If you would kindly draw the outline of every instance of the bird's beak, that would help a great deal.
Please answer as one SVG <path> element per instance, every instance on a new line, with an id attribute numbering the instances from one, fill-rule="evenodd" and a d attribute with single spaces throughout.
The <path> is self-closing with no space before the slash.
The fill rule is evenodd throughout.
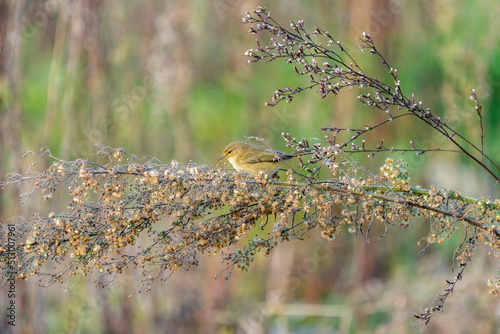
<path id="1" fill-rule="evenodd" d="M 217 161 L 219 161 L 225 158 L 227 155 L 221 155 L 223 156 L 219 157 Z"/>

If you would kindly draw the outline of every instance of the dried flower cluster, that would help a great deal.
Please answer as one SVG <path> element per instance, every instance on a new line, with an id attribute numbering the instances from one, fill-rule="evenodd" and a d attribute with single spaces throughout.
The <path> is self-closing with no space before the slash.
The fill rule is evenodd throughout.
<path id="1" fill-rule="evenodd" d="M 67 277 L 99 272 L 98 284 L 104 285 L 125 267 L 131 266 L 141 271 L 146 278 L 143 283 L 149 288 L 153 280 L 168 277 L 172 271 L 197 265 L 200 253 L 219 254 L 227 264 L 227 278 L 234 267 L 245 270 L 259 252 L 270 253 L 278 244 L 291 239 L 302 239 L 305 233 L 313 229 L 318 230 L 325 238 L 332 239 L 345 227 L 352 232 L 360 233 L 369 241 L 371 225 L 378 220 L 388 227 L 392 225 L 409 226 L 412 217 L 421 215 L 430 219 L 433 227 L 426 239 L 427 243 L 441 242 L 461 226 L 458 222 L 465 219 L 465 213 L 473 223 L 468 228 L 475 238 L 488 243 L 496 255 L 499 244 L 495 228 L 500 211 L 498 202 L 478 201 L 474 203 L 456 193 L 443 190 L 411 188 L 404 162 L 387 159 L 378 176 L 370 174 L 341 151 L 324 162 L 331 176 L 327 181 L 298 182 L 290 178 L 287 183 L 262 177 L 250 178 L 246 175 L 229 173 L 222 169 L 192 164 L 164 164 L 155 159 L 142 160 L 119 149 L 103 147 L 98 154 L 111 160 L 108 164 L 100 165 L 86 159 L 71 161 L 56 160 L 49 168 L 38 173 L 31 169 L 27 176 L 10 175 L 5 184 L 33 183 L 33 190 L 43 191 L 44 199 L 50 200 L 54 191 L 68 183 L 69 202 L 67 211 L 16 221 L 16 255 L 14 259 L 7 256 L 5 245 L 0 246 L 0 267 L 5 277 L 15 260 L 17 277 L 23 279 L 33 276 L 45 277 L 44 284 L 67 282 Z M 331 147 L 315 145 L 318 157 L 331 151 Z M 243 239 L 247 241 L 231 252 L 228 247 Z M 58 264 L 55 270 L 43 265 L 48 261 Z M 465 264 L 470 257 L 462 254 L 458 260 Z M 289 175 L 301 176 L 290 170 Z M 43 153 L 51 156 L 48 150 Z"/>

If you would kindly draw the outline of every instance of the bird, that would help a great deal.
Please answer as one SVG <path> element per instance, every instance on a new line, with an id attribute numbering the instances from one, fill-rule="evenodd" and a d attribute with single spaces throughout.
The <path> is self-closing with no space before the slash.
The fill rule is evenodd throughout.
<path id="1" fill-rule="evenodd" d="M 259 173 L 272 177 L 277 172 L 284 161 L 303 155 L 312 153 L 308 151 L 297 152 L 290 154 L 265 148 L 244 142 L 236 141 L 227 145 L 224 149 L 222 154 L 217 161 L 219 161 L 226 158 L 238 172 L 247 172 L 249 175 L 254 177 L 259 175 Z"/>

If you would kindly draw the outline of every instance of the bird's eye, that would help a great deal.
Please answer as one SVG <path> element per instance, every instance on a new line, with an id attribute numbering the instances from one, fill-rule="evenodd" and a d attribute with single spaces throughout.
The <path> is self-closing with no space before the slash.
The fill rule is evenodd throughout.
<path id="1" fill-rule="evenodd" d="M 228 149 L 227 154 L 231 154 L 232 150 L 229 150 Z"/>

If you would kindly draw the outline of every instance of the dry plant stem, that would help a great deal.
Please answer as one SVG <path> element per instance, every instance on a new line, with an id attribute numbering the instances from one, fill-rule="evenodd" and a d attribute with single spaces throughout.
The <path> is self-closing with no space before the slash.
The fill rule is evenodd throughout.
<path id="1" fill-rule="evenodd" d="M 446 299 L 453 293 L 456 285 L 463 277 L 464 272 L 468 264 L 473 258 L 474 254 L 477 244 L 477 235 L 475 230 L 470 237 L 465 236 L 465 239 L 462 245 L 465 245 L 465 250 L 461 253 L 466 254 L 461 261 L 459 265 L 460 269 L 455 276 L 453 281 L 446 280 L 448 286 L 443 293 L 438 296 L 435 300 L 435 305 L 431 307 L 426 308 L 423 313 L 418 315 L 414 315 L 414 317 L 422 321 L 427 325 L 432 317 L 433 313 L 438 312 L 443 312 Z"/>
<path id="2" fill-rule="evenodd" d="M 369 91 L 357 96 L 363 105 L 374 108 L 388 115 L 387 119 L 374 125 L 366 125 L 365 129 L 357 130 L 334 128 L 325 128 L 321 130 L 333 133 L 331 137 L 325 136 L 329 145 L 350 153 L 368 152 L 370 157 L 381 152 L 402 152 L 417 151 L 417 155 L 432 151 L 444 151 L 463 154 L 480 166 L 499 183 L 500 166 L 484 152 L 484 131 L 481 105 L 474 90 L 471 93 L 471 100 L 475 101 L 481 135 L 480 147 L 448 125 L 446 117 L 443 121 L 439 115 L 434 115 L 429 108 L 424 109 L 422 102 L 416 102 L 413 94 L 409 97 L 405 96 L 397 76 L 397 69 L 392 68 L 376 47 L 369 34 L 363 33 L 360 48 L 379 58 L 394 81 L 393 86 L 366 75 L 359 65 L 345 49 L 340 42 L 335 40 L 328 32 L 316 27 L 312 33 L 308 33 L 302 20 L 290 23 L 290 29 L 286 28 L 273 19 L 264 7 L 258 7 L 252 13 L 247 12 L 243 19 L 244 23 L 249 24 L 249 33 L 254 34 L 268 33 L 271 37 L 269 43 L 263 47 L 257 39 L 257 48 L 248 50 L 246 54 L 249 62 L 261 61 L 266 62 L 281 59 L 292 65 L 297 75 L 310 78 L 309 84 L 304 88 L 299 87 L 291 88 L 287 86 L 276 91 L 268 105 L 273 106 L 282 101 L 292 102 L 294 96 L 305 90 L 316 88 L 322 99 L 331 93 L 335 95 L 344 88 L 356 87 Z M 466 265 L 472 258 L 471 254 L 476 244 L 486 243 L 496 250 L 500 241 L 498 226 L 500 216 L 498 208 L 500 201 L 478 200 L 453 193 L 450 198 L 460 198 L 448 207 L 448 196 L 441 197 L 435 189 L 427 190 L 408 187 L 406 183 L 401 187 L 394 186 L 394 179 L 391 186 L 387 187 L 388 182 L 384 181 L 347 187 L 334 182 L 326 188 L 341 188 L 333 191 L 355 194 L 361 198 L 367 196 L 386 204 L 409 206 L 439 215 L 438 224 L 431 220 L 431 229 L 443 230 L 449 223 L 443 224 L 443 216 L 458 221 L 465 221 L 472 228 L 476 229 L 460 256 L 461 271 L 456 277 L 454 282 L 448 282 L 450 287 L 439 297 L 435 306 L 427 309 L 418 317 L 427 324 L 434 312 L 442 311 L 445 300 L 461 277 Z M 365 140 L 358 146 L 354 142 L 368 132 L 405 116 L 414 116 L 448 139 L 456 149 L 426 148 L 418 150 L 411 140 L 412 149 L 384 147 L 383 141 L 374 149 L 365 147 Z M 311 174 L 306 180 L 310 182 L 312 187 L 325 187 L 319 179 L 319 167 L 312 170 L 302 163 L 302 167 Z M 289 148 L 308 149 L 309 145 L 286 134 L 283 136 Z M 326 154 L 316 154 L 313 158 L 313 163 L 323 161 L 322 166 L 338 152 L 333 151 Z M 500 295 L 500 278 L 490 283 L 492 295 Z M 337 136 L 342 131 L 355 132 L 347 141 L 339 142 Z M 371 230 L 373 216 L 368 225 L 367 234 Z M 430 233 L 431 240 L 440 233 Z M 360 217 L 356 214 L 353 220 L 357 221 Z M 404 182 L 408 179 L 399 177 Z M 437 199 L 429 200 L 437 195 Z"/>
<path id="3" fill-rule="evenodd" d="M 389 225 L 407 227 L 414 216 L 429 217 L 431 230 L 425 239 L 429 243 L 440 242 L 459 229 L 477 228 L 479 237 L 496 253 L 500 248 L 499 237 L 494 224 L 495 216 L 500 217 L 500 202 L 469 198 L 445 189 L 427 189 L 411 188 L 404 163 L 387 159 L 378 176 L 371 174 L 341 150 L 317 143 L 312 158 L 331 173 L 331 178 L 323 181 L 317 180 L 318 171 L 301 174 L 290 168 L 287 182 L 274 181 L 260 176 L 254 178 L 196 164 L 164 164 L 152 157 L 140 159 L 121 150 L 102 146 L 99 156 L 110 161 L 106 164 L 98 164 L 86 159 L 67 161 L 54 158 L 56 163 L 41 171 L 33 165 L 26 176 L 11 174 L 1 186 L 17 186 L 26 182 L 34 187 L 22 199 L 27 200 L 39 190 L 48 201 L 55 192 L 68 185 L 70 198 L 67 212 L 38 215 L 31 219 L 21 218 L 16 223 L 15 267 L 18 278 L 39 277 L 44 285 L 69 282 L 71 277 L 97 272 L 96 283 L 101 286 L 109 285 L 125 267 L 135 267 L 146 277 L 141 283 L 141 289 L 148 290 L 156 279 L 167 279 L 173 271 L 197 265 L 199 253 L 220 254 L 227 266 L 224 271 L 227 279 L 234 268 L 246 271 L 258 252 L 269 254 L 281 243 L 290 240 L 302 240 L 313 228 L 330 240 L 344 228 L 360 233 L 369 243 L 372 224 L 383 222 L 387 235 Z M 6 247 L 3 243 L 0 247 L 0 269 L 4 277 L 11 266 Z M 299 148 L 310 145 L 307 140 L 293 141 Z M 251 236 L 258 227 L 266 237 Z M 243 239 L 243 246 L 234 250 L 231 246 Z M 57 264 L 45 271 L 47 261 Z M 44 150 L 41 156 L 52 157 L 49 150 Z M 456 224 L 465 220 L 469 225 Z M 6 233 L 4 224 L 0 232 Z M 297 183 L 296 178 L 305 180 Z"/>
<path id="4" fill-rule="evenodd" d="M 345 182 L 335 181 L 320 181 L 316 183 L 279 182 L 277 181 L 264 181 L 264 184 L 274 187 L 282 187 L 296 189 L 316 189 L 326 191 L 333 193 L 342 193 L 362 197 L 377 199 L 389 203 L 401 204 L 407 206 L 411 206 L 438 213 L 444 216 L 452 217 L 458 221 L 462 220 L 485 231 L 491 231 L 499 238 L 500 234 L 497 229 L 489 227 L 479 222 L 475 219 L 467 216 L 461 211 L 460 213 L 448 211 L 413 200 L 409 197 L 416 196 L 418 197 L 430 195 L 430 190 L 418 188 L 410 188 L 403 190 L 396 187 L 390 187 L 383 185 L 357 185 L 353 187 Z M 11 175 L 6 182 L 0 186 L 4 187 L 7 185 L 17 185 L 22 182 L 33 182 L 37 185 L 33 190 L 38 187 L 49 190 L 51 192 L 65 181 L 78 178 L 83 173 L 81 172 L 65 172 L 61 179 L 52 183 L 47 183 L 46 175 L 25 177 L 20 175 Z M 126 177 L 132 176 L 138 178 L 143 176 L 145 172 L 135 172 L 131 170 L 125 172 L 120 170 L 127 169 L 127 165 L 119 166 L 114 169 L 89 162 L 76 161 L 74 162 L 65 162 L 67 165 L 76 164 L 77 166 L 81 164 L 98 166 L 97 169 L 87 170 L 91 173 L 92 177 L 99 178 L 106 175 L 111 175 L 115 178 Z M 450 197 L 458 201 L 471 204 L 476 204 L 482 200 L 460 195 L 456 193 L 450 193 Z M 248 184 L 260 185 L 263 181 L 245 180 L 244 182 Z M 197 182 L 210 183 L 214 179 L 197 178 Z M 219 181 L 225 183 L 231 184 L 235 181 L 231 179 L 224 179 Z M 494 203 L 487 204 L 493 209 L 499 209 L 498 205 Z M 101 233 L 85 233 L 86 236 L 95 237 Z M 397 197 L 389 197 L 387 193 L 399 194 Z M 238 211 L 232 211 L 226 214 L 220 215 L 222 217 L 232 214 Z M 148 219 L 141 225 L 146 226 L 151 223 Z M 143 230 L 140 225 L 135 226 L 137 231 Z M 31 242 L 30 246 L 37 246 L 38 242 Z M 148 169 L 152 172 L 159 174 L 158 170 L 154 170 Z M 249 204 L 245 207 L 250 208 L 256 204 Z M 62 239 L 57 242 L 63 242 L 68 241 L 67 239 Z M 19 246 L 26 246 L 22 242 Z M 190 177 L 187 173 L 185 177 Z M 204 166 L 197 166 L 201 168 Z"/>
<path id="5" fill-rule="evenodd" d="M 311 183 L 295 183 L 289 182 L 269 181 L 269 186 L 277 186 L 302 189 L 309 188 L 348 194 L 356 196 L 366 196 L 388 202 L 411 206 L 434 212 L 454 218 L 458 221 L 464 221 L 485 231 L 491 231 L 500 239 L 500 233 L 496 228 L 492 229 L 470 217 L 427 205 L 407 198 L 412 195 L 429 195 L 430 190 L 419 188 L 409 188 L 409 190 L 399 190 L 385 186 L 376 185 L 364 186 L 357 186 L 358 190 L 347 189 L 338 187 L 343 182 L 333 182 L 333 185 L 327 182 Z M 455 200 L 459 200 L 470 204 L 474 204 L 481 200 L 475 198 L 459 195 L 453 195 Z M 124 172 L 113 172 L 113 175 L 120 176 L 133 176 L 140 177 L 144 173 Z M 34 181 L 37 177 L 28 177 L 26 178 L 16 177 L 13 186 L 25 181 Z M 395 198 L 381 194 L 387 192 L 398 193 L 402 195 L 400 198 Z M 245 180 L 246 183 L 260 185 L 262 181 Z M 110 173 L 108 172 L 94 171 L 92 175 L 97 176 Z M 66 173 L 67 178 L 75 177 L 79 173 Z M 98 236 L 100 233 L 88 233 L 84 235 L 91 237 Z M 213 180 L 207 179 L 199 179 L 200 182 L 210 182 Z M 10 181 L 4 183 L 0 183 L 0 187 L 5 187 Z M 492 208 L 499 209 L 498 205 L 491 203 Z M 236 212 L 233 211 L 227 214 L 220 215 L 220 217 L 226 216 Z M 232 183 L 232 179 L 222 181 Z M 35 242 L 30 245 L 35 246 L 39 244 Z M 246 207 L 251 207 L 255 204 L 250 204 Z M 22 242 L 19 246 L 26 246 Z M 137 226 L 139 232 L 141 229 Z M 60 241 L 69 241 L 65 239 Z"/>
<path id="6" fill-rule="evenodd" d="M 329 190 L 329 191 L 346 193 L 358 196 L 368 195 L 368 196 L 388 202 L 402 204 L 416 207 L 431 211 L 460 220 L 464 221 L 485 231 L 492 231 L 500 240 L 500 232 L 497 228 L 492 229 L 472 218 L 452 212 L 447 211 L 414 201 L 405 197 L 397 198 L 388 197 L 378 193 L 379 192 L 385 192 L 389 191 L 394 192 L 418 195 L 429 195 L 429 190 L 420 188 L 410 188 L 409 191 L 397 190 L 384 186 L 373 185 L 371 186 L 359 186 L 362 191 L 351 190 L 339 188 L 322 182 L 318 184 L 306 184 L 277 182 L 273 182 L 273 184 L 284 186 L 299 187 L 303 187 L 305 186 L 317 189 Z M 474 198 L 460 195 L 455 198 L 471 204 L 477 203 L 479 200 Z M 372 193 L 366 193 L 369 191 L 375 191 Z M 493 204 L 496 209 L 498 206 Z"/>
<path id="7" fill-rule="evenodd" d="M 481 130 L 481 148 L 477 147 L 469 140 L 446 124 L 447 120 L 442 121 L 439 115 L 433 115 L 429 109 L 424 109 L 422 102 L 416 103 L 414 95 L 410 99 L 404 95 L 400 82 L 397 78 L 397 69 L 392 68 L 379 52 L 369 34 L 364 34 L 360 50 L 368 50 L 370 54 L 377 56 L 389 71 L 389 75 L 395 80 L 393 86 L 365 74 L 358 63 L 353 58 L 343 47 L 340 42 L 335 40 L 328 32 L 316 27 L 312 34 L 306 31 L 303 21 L 291 22 L 291 29 L 286 29 L 272 18 L 265 8 L 259 6 L 253 13 L 247 12 L 243 19 L 245 23 L 250 24 L 249 33 L 256 34 L 267 31 L 272 37 L 268 45 L 263 48 L 257 40 L 257 48 L 248 50 L 246 55 L 250 62 L 262 61 L 267 62 L 282 58 L 288 63 L 293 65 L 295 72 L 299 75 L 307 75 L 310 79 L 311 84 L 305 88 L 298 87 L 294 89 L 287 87 L 277 90 L 273 96 L 273 101 L 267 104 L 273 106 L 277 103 L 284 100 L 291 102 L 294 96 L 306 89 L 317 87 L 322 98 L 326 97 L 329 93 L 338 94 L 341 89 L 348 87 L 371 88 L 371 92 L 359 95 L 359 100 L 366 106 L 373 107 L 387 114 L 389 118 L 385 121 L 362 130 L 348 141 L 339 145 L 343 148 L 355 139 L 387 122 L 394 120 L 403 115 L 413 115 L 447 138 L 461 153 L 466 155 L 490 174 L 496 181 L 500 181 L 499 175 L 500 169 L 497 163 L 484 153 L 483 145 L 484 136 L 481 107 L 473 90 L 471 98 L 476 102 L 476 110 L 480 120 Z M 495 172 L 485 164 L 484 159 L 495 168 Z M 398 115 L 393 115 L 389 109 L 396 108 Z M 324 63 L 320 65 L 316 59 L 325 59 Z M 472 152 L 479 152 L 480 158 L 476 157 Z M 319 41 L 320 37 L 326 38 L 324 43 Z M 454 138 L 459 138 L 465 144 L 460 143 Z M 471 152 L 463 145 L 470 146 Z M 345 61 L 341 55 L 345 56 L 349 62 Z M 398 113 L 407 110 L 402 114 Z"/>

